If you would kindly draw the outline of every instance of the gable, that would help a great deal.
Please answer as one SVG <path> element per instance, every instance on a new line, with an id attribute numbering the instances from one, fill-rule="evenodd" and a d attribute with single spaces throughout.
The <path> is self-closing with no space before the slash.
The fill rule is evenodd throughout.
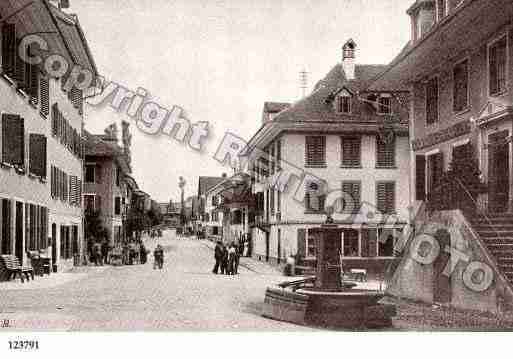
<path id="1" fill-rule="evenodd" d="M 479 125 L 491 122 L 504 116 L 511 115 L 513 114 L 513 107 L 504 104 L 499 102 L 493 101 L 489 101 L 482 109 L 479 113 L 477 117 L 477 122 Z"/>

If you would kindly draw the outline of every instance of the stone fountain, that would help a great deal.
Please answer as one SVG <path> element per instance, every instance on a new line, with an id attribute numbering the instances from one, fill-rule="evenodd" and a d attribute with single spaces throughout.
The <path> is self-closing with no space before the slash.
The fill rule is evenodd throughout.
<path id="1" fill-rule="evenodd" d="M 384 292 L 363 289 L 359 289 L 354 282 L 342 282 L 340 257 L 341 249 L 340 233 L 329 214 L 326 222 L 321 228 L 320 234 L 317 238 L 317 263 L 315 276 L 295 281 L 286 282 L 267 288 L 264 304 L 263 315 L 273 319 L 304 325 L 354 329 L 387 327 L 392 325 L 392 318 L 396 313 L 395 306 L 388 304 L 382 304 L 378 301 L 384 297 Z"/>

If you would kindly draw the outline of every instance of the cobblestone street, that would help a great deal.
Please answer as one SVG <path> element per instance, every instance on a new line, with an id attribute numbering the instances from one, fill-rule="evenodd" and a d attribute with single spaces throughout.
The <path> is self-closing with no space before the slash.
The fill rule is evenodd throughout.
<path id="1" fill-rule="evenodd" d="M 212 250 L 208 242 L 188 239 L 178 240 L 166 233 L 160 242 L 165 248 L 165 268 L 161 271 L 152 269 L 152 256 L 146 265 L 114 267 L 110 266 L 81 268 L 77 271 L 43 278 L 36 277 L 36 281 L 24 284 L 16 283 L 8 289 L 0 289 L 0 320 L 9 319 L 12 329 L 99 330 L 253 330 L 298 330 L 303 328 L 262 318 L 259 314 L 267 285 L 284 279 L 277 271 L 267 265 L 251 261 L 251 265 L 242 263 L 239 276 L 215 275 L 211 273 L 213 262 Z M 65 276 L 65 283 L 45 288 L 37 282 L 50 281 L 59 276 Z M 149 250 L 155 245 L 148 241 Z"/>

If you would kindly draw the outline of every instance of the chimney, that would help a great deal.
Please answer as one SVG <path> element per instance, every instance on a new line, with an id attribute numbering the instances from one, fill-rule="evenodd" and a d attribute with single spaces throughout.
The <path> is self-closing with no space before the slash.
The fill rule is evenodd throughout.
<path id="1" fill-rule="evenodd" d="M 355 57 L 356 45 L 354 41 L 351 39 L 346 42 L 342 48 L 343 51 L 342 66 L 347 80 L 355 80 Z"/>

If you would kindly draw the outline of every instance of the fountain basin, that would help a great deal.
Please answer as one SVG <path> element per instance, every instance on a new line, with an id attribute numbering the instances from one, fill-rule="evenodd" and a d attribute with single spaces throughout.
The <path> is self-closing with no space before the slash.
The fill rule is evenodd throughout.
<path id="1" fill-rule="evenodd" d="M 289 288 L 269 287 L 266 292 L 263 315 L 270 318 L 302 325 L 307 325 L 350 329 L 377 328 L 388 327 L 392 325 L 392 317 L 396 315 L 396 310 L 394 305 L 378 303 L 385 295 L 381 292 L 359 289 L 350 289 L 337 292 L 317 290 L 313 288 L 305 288 L 294 290 Z"/>

